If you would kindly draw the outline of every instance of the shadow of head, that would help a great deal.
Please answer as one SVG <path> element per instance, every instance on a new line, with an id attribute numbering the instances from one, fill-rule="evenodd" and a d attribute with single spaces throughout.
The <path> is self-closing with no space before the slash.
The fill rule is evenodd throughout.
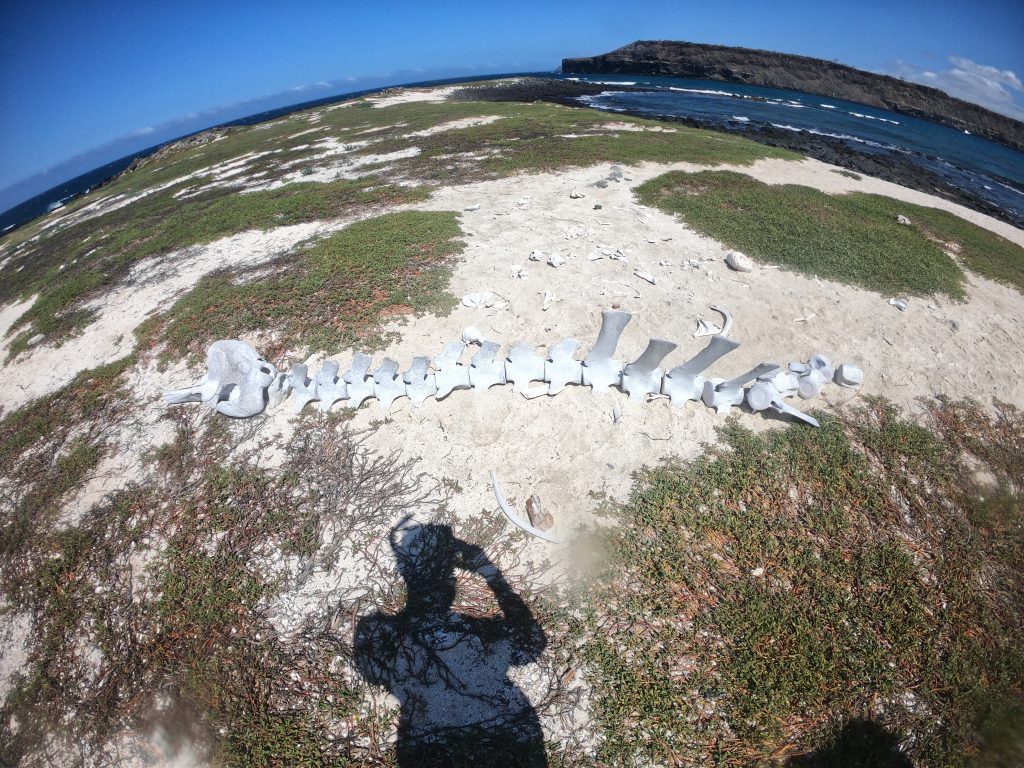
<path id="1" fill-rule="evenodd" d="M 478 565 L 479 550 L 456 538 L 449 526 L 440 524 L 417 524 L 405 519 L 391 530 L 390 542 L 395 558 L 398 571 L 405 583 L 409 610 L 425 609 L 446 610 L 453 604 L 456 592 L 456 568 L 471 570 Z"/>
<path id="2" fill-rule="evenodd" d="M 786 762 L 787 768 L 913 768 L 913 764 L 900 749 L 899 740 L 876 722 L 864 719 L 856 719 L 848 722 L 826 743 L 814 752 L 792 758 Z"/>

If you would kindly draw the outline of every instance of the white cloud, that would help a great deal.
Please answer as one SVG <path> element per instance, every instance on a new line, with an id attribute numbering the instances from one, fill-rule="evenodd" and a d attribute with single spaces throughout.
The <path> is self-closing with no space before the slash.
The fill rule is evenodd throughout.
<path id="1" fill-rule="evenodd" d="M 146 126 L 135 131 L 130 135 L 135 136 L 142 136 L 150 134 L 155 131 L 155 126 Z"/>
<path id="2" fill-rule="evenodd" d="M 896 61 L 893 74 L 905 79 L 938 88 L 950 95 L 985 107 L 994 111 L 1024 121 L 1024 84 L 1013 71 L 980 64 L 964 57 L 949 56 L 950 68 L 942 71 L 923 70 L 902 61 Z"/>

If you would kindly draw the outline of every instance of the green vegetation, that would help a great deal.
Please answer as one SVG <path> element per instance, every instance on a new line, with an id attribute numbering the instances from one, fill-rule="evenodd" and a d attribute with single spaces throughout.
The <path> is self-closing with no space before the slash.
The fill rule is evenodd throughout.
<path id="1" fill-rule="evenodd" d="M 842 169 L 832 169 L 832 172 L 845 177 L 858 181 L 862 180 L 862 176 L 859 174 L 848 170 Z"/>
<path id="2" fill-rule="evenodd" d="M 446 291 L 451 257 L 461 251 L 460 231 L 455 214 L 448 212 L 400 212 L 360 221 L 271 265 L 272 276 L 241 281 L 226 273 L 205 277 L 166 313 L 143 324 L 139 334 L 147 346 L 166 341 L 166 355 L 179 356 L 188 352 L 199 353 L 216 338 L 234 338 L 246 332 L 266 330 L 277 334 L 264 351 L 271 356 L 284 348 L 304 346 L 311 350 L 332 350 L 355 345 L 365 348 L 384 342 L 379 333 L 381 321 L 391 315 L 428 311 L 447 312 L 455 301 Z"/>
<path id="3" fill-rule="evenodd" d="M 641 185 L 636 192 L 642 202 L 676 213 L 699 232 L 712 236 L 760 261 L 790 267 L 798 271 L 850 283 L 889 295 L 943 293 L 956 299 L 965 296 L 963 271 L 942 249 L 951 246 L 968 268 L 1024 290 L 1024 249 L 951 214 L 874 195 L 859 193 L 832 196 L 803 186 L 770 186 L 740 173 L 725 172 L 702 172 L 693 174 L 669 173 Z M 900 213 L 910 218 L 911 225 L 900 225 L 896 218 Z"/>
<path id="4" fill-rule="evenodd" d="M 1024 616 L 1022 497 L 1024 490 L 1024 416 L 1007 405 L 993 418 L 975 404 L 936 402 L 928 407 L 932 430 L 902 420 L 892 406 L 875 402 L 839 418 L 824 416 L 819 431 L 797 427 L 756 435 L 731 421 L 723 430 L 724 445 L 689 465 L 669 463 L 642 473 L 624 513 L 623 527 L 608 536 L 609 571 L 591 602 L 587 656 L 597 671 L 597 715 L 606 733 L 599 757 L 602 764 L 697 764 L 713 757 L 716 765 L 747 765 L 776 756 L 826 748 L 846 723 L 872 720 L 922 766 L 962 765 L 983 746 L 997 750 L 990 733 L 1020 732 L 1024 699 L 1024 653 L 1018 639 Z M 986 487 L 974 486 L 968 466 L 990 472 L 995 481 Z M 1006 739 L 1002 749 L 1021 749 Z"/>
<path id="5" fill-rule="evenodd" d="M 90 312 L 73 309 L 83 300 L 125 278 L 133 263 L 148 256 L 166 253 L 185 246 L 202 244 L 241 231 L 335 218 L 374 206 L 422 200 L 426 191 L 412 187 L 380 186 L 368 179 L 344 180 L 326 184 L 304 183 L 248 194 L 207 193 L 192 200 L 175 200 L 169 191 L 144 198 L 131 205 L 87 222 L 51 233 L 41 246 L 50 257 L 34 253 L 24 259 L 23 268 L 0 288 L 0 302 L 22 295 L 40 294 L 37 300 L 12 329 L 24 328 L 8 349 L 11 357 L 23 350 L 29 337 L 41 332 L 52 341 L 59 341 L 89 320 Z"/>

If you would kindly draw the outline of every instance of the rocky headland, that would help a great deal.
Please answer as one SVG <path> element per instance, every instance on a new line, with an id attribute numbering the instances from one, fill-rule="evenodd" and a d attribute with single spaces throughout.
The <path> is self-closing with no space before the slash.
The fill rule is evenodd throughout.
<path id="1" fill-rule="evenodd" d="M 594 56 L 562 59 L 562 71 L 568 73 L 625 73 L 702 79 L 793 90 L 865 104 L 924 119 L 981 136 L 1019 150 L 1024 150 L 1024 123 L 948 95 L 938 89 L 816 58 L 755 49 L 672 41 L 638 41 L 607 53 Z"/>

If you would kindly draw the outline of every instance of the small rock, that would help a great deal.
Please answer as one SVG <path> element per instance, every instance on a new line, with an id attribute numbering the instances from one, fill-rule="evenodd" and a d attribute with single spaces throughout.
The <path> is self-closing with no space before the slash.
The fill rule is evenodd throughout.
<path id="1" fill-rule="evenodd" d="M 516 279 L 525 279 L 526 275 L 526 271 L 524 266 L 519 264 L 511 264 L 509 265 L 511 276 Z"/>
<path id="2" fill-rule="evenodd" d="M 530 261 L 543 261 L 547 258 L 544 253 L 540 251 L 532 251 L 528 257 Z"/>
<path id="3" fill-rule="evenodd" d="M 595 183 L 595 186 L 599 188 L 607 188 L 608 184 L 607 180 L 602 179 Z"/>
<path id="4" fill-rule="evenodd" d="M 44 334 L 39 333 L 33 336 L 27 341 L 27 346 L 32 347 L 40 343 L 45 338 Z"/>
<path id="5" fill-rule="evenodd" d="M 553 254 L 548 257 L 547 262 L 549 266 L 557 268 L 565 265 L 566 261 L 564 258 L 556 254 Z"/>
<path id="6" fill-rule="evenodd" d="M 477 204 L 470 205 L 465 207 L 464 211 L 470 212 L 479 210 L 481 206 L 478 202 Z"/>
<path id="7" fill-rule="evenodd" d="M 908 303 L 905 299 L 891 298 L 888 300 L 888 304 L 895 307 L 901 311 L 906 311 L 908 307 Z"/>
<path id="8" fill-rule="evenodd" d="M 602 209 L 602 205 L 600 204 L 595 204 L 593 207 L 594 210 L 600 210 Z"/>
<path id="9" fill-rule="evenodd" d="M 574 189 L 570 193 L 570 199 L 581 199 L 587 196 L 585 194 Z"/>
<path id="10" fill-rule="evenodd" d="M 542 511 L 540 499 L 538 495 L 534 494 L 528 500 L 526 504 L 526 508 L 531 525 L 539 530 L 546 531 L 553 527 L 554 523 L 553 518 L 550 513 Z"/>
<path id="11" fill-rule="evenodd" d="M 730 251 L 726 256 L 725 260 L 727 265 L 735 271 L 749 273 L 753 271 L 753 262 L 744 254 L 738 251 Z"/>
<path id="12" fill-rule="evenodd" d="M 960 329 L 960 324 L 956 320 L 950 319 L 948 323 L 950 327 L 954 332 L 958 332 Z"/>
<path id="13" fill-rule="evenodd" d="M 763 576 L 765 572 L 765 567 L 759 567 L 750 571 L 751 576 L 758 578 Z"/>
<path id="14" fill-rule="evenodd" d="M 896 218 L 898 223 L 902 225 L 910 225 L 911 223 L 910 219 L 900 213 Z"/>

